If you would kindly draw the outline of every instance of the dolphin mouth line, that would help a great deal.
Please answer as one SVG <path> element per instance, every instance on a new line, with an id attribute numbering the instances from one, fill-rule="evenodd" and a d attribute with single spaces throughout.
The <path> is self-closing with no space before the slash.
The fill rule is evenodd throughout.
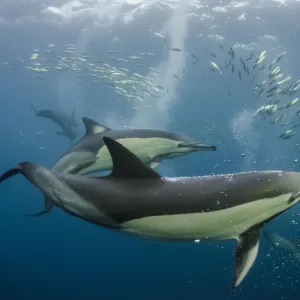
<path id="1" fill-rule="evenodd" d="M 189 146 L 192 150 L 197 151 L 213 151 L 217 150 L 217 147 L 214 145 L 207 145 L 195 143 L 191 143 L 190 145 L 189 143 Z"/>

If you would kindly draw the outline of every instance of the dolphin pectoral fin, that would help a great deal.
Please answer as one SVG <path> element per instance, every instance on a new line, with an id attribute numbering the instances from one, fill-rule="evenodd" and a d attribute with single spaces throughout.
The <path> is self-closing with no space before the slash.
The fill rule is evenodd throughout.
<path id="1" fill-rule="evenodd" d="M 95 121 L 89 118 L 85 117 L 83 117 L 82 120 L 85 126 L 86 131 L 85 136 L 93 135 L 99 133 L 110 130 L 112 129 L 110 128 L 98 123 Z"/>
<path id="2" fill-rule="evenodd" d="M 39 212 L 32 214 L 23 214 L 26 216 L 31 217 L 35 217 L 43 215 L 47 213 L 51 212 L 51 211 L 53 207 L 53 203 L 51 199 L 47 197 L 44 198 L 45 203 L 44 205 L 44 209 Z"/>
<path id="3" fill-rule="evenodd" d="M 155 168 L 160 165 L 161 161 L 154 161 L 149 164 L 150 168 L 154 169 Z"/>
<path id="4" fill-rule="evenodd" d="M 236 288 L 242 281 L 248 273 L 250 269 L 254 263 L 258 253 L 259 245 L 259 235 L 262 225 L 260 224 L 251 228 L 246 232 L 241 235 L 238 240 L 238 245 L 236 251 L 236 260 L 235 277 L 233 283 L 233 288 Z"/>

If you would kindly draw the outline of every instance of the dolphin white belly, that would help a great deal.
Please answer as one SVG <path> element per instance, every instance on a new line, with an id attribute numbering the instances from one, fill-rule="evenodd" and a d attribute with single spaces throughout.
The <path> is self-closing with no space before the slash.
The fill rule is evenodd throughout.
<path id="1" fill-rule="evenodd" d="M 286 210 L 286 204 L 281 204 L 289 199 L 291 193 L 276 197 L 258 200 L 229 208 L 211 212 L 207 212 L 183 214 L 155 216 L 151 216 L 132 220 L 122 223 L 122 225 L 126 231 L 138 234 L 152 237 L 178 239 L 186 240 L 193 239 L 225 239 L 236 238 L 243 233 L 256 224 L 261 223 L 276 214 Z"/>

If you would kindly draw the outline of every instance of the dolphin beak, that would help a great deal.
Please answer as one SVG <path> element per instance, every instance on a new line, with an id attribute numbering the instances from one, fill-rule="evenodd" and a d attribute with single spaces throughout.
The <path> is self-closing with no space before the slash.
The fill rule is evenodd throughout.
<path id="1" fill-rule="evenodd" d="M 188 144 L 188 147 L 195 151 L 213 151 L 217 150 L 217 147 L 214 145 L 208 145 L 200 144 L 196 142 L 194 143 L 192 143 Z"/>

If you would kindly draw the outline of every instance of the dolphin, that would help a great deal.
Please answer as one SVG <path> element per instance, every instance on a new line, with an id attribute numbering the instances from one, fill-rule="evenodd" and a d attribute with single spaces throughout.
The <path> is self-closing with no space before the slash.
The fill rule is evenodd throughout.
<path id="1" fill-rule="evenodd" d="M 78 131 L 78 125 L 75 118 L 75 108 L 73 111 L 70 115 L 66 114 L 66 113 L 49 109 L 43 110 L 37 110 L 30 104 L 29 104 L 33 111 L 34 111 L 36 116 L 46 118 L 51 120 L 61 128 L 61 131 L 56 134 L 67 136 L 65 137 L 69 138 L 72 142 L 77 137 Z"/>
<path id="2" fill-rule="evenodd" d="M 269 231 L 263 230 L 262 233 L 263 235 L 273 247 L 286 253 L 290 254 L 298 260 L 300 261 L 300 250 L 299 245 L 297 245 L 298 239 L 296 243 L 285 238 L 276 233 L 271 232 Z"/>
<path id="3" fill-rule="evenodd" d="M 268 222 L 300 201 L 300 173 L 296 172 L 274 171 L 265 171 L 215 175 L 211 176 L 165 178 L 145 164 L 134 154 L 118 142 L 108 137 L 102 137 L 112 158 L 113 164 L 112 172 L 108 176 L 98 177 L 89 177 L 76 174 L 67 174 L 51 170 L 39 165 L 29 162 L 22 162 L 16 167 L 9 170 L 0 177 L 1 182 L 17 174 L 21 173 L 47 197 L 49 206 L 56 206 L 70 214 L 90 222 L 113 230 L 148 238 L 166 241 L 177 241 L 238 239 L 235 273 L 232 288 L 237 287 L 245 277 L 255 261 L 258 253 L 260 229 Z"/>
<path id="4" fill-rule="evenodd" d="M 84 117 L 82 119 L 86 129 L 86 132 L 82 139 L 73 145 L 67 152 L 62 155 L 54 165 L 52 169 L 58 171 L 66 173 L 86 175 L 92 173 L 111 170 L 112 166 L 112 160 L 108 150 L 103 140 L 104 135 L 117 141 L 133 152 L 146 164 L 153 168 L 157 167 L 163 159 L 167 159 L 188 154 L 197 151 L 212 151 L 216 150 L 216 145 L 207 145 L 201 144 L 195 140 L 185 135 L 175 133 L 166 131 L 149 129 L 132 129 L 114 130 L 98 123 L 91 119 Z"/>

